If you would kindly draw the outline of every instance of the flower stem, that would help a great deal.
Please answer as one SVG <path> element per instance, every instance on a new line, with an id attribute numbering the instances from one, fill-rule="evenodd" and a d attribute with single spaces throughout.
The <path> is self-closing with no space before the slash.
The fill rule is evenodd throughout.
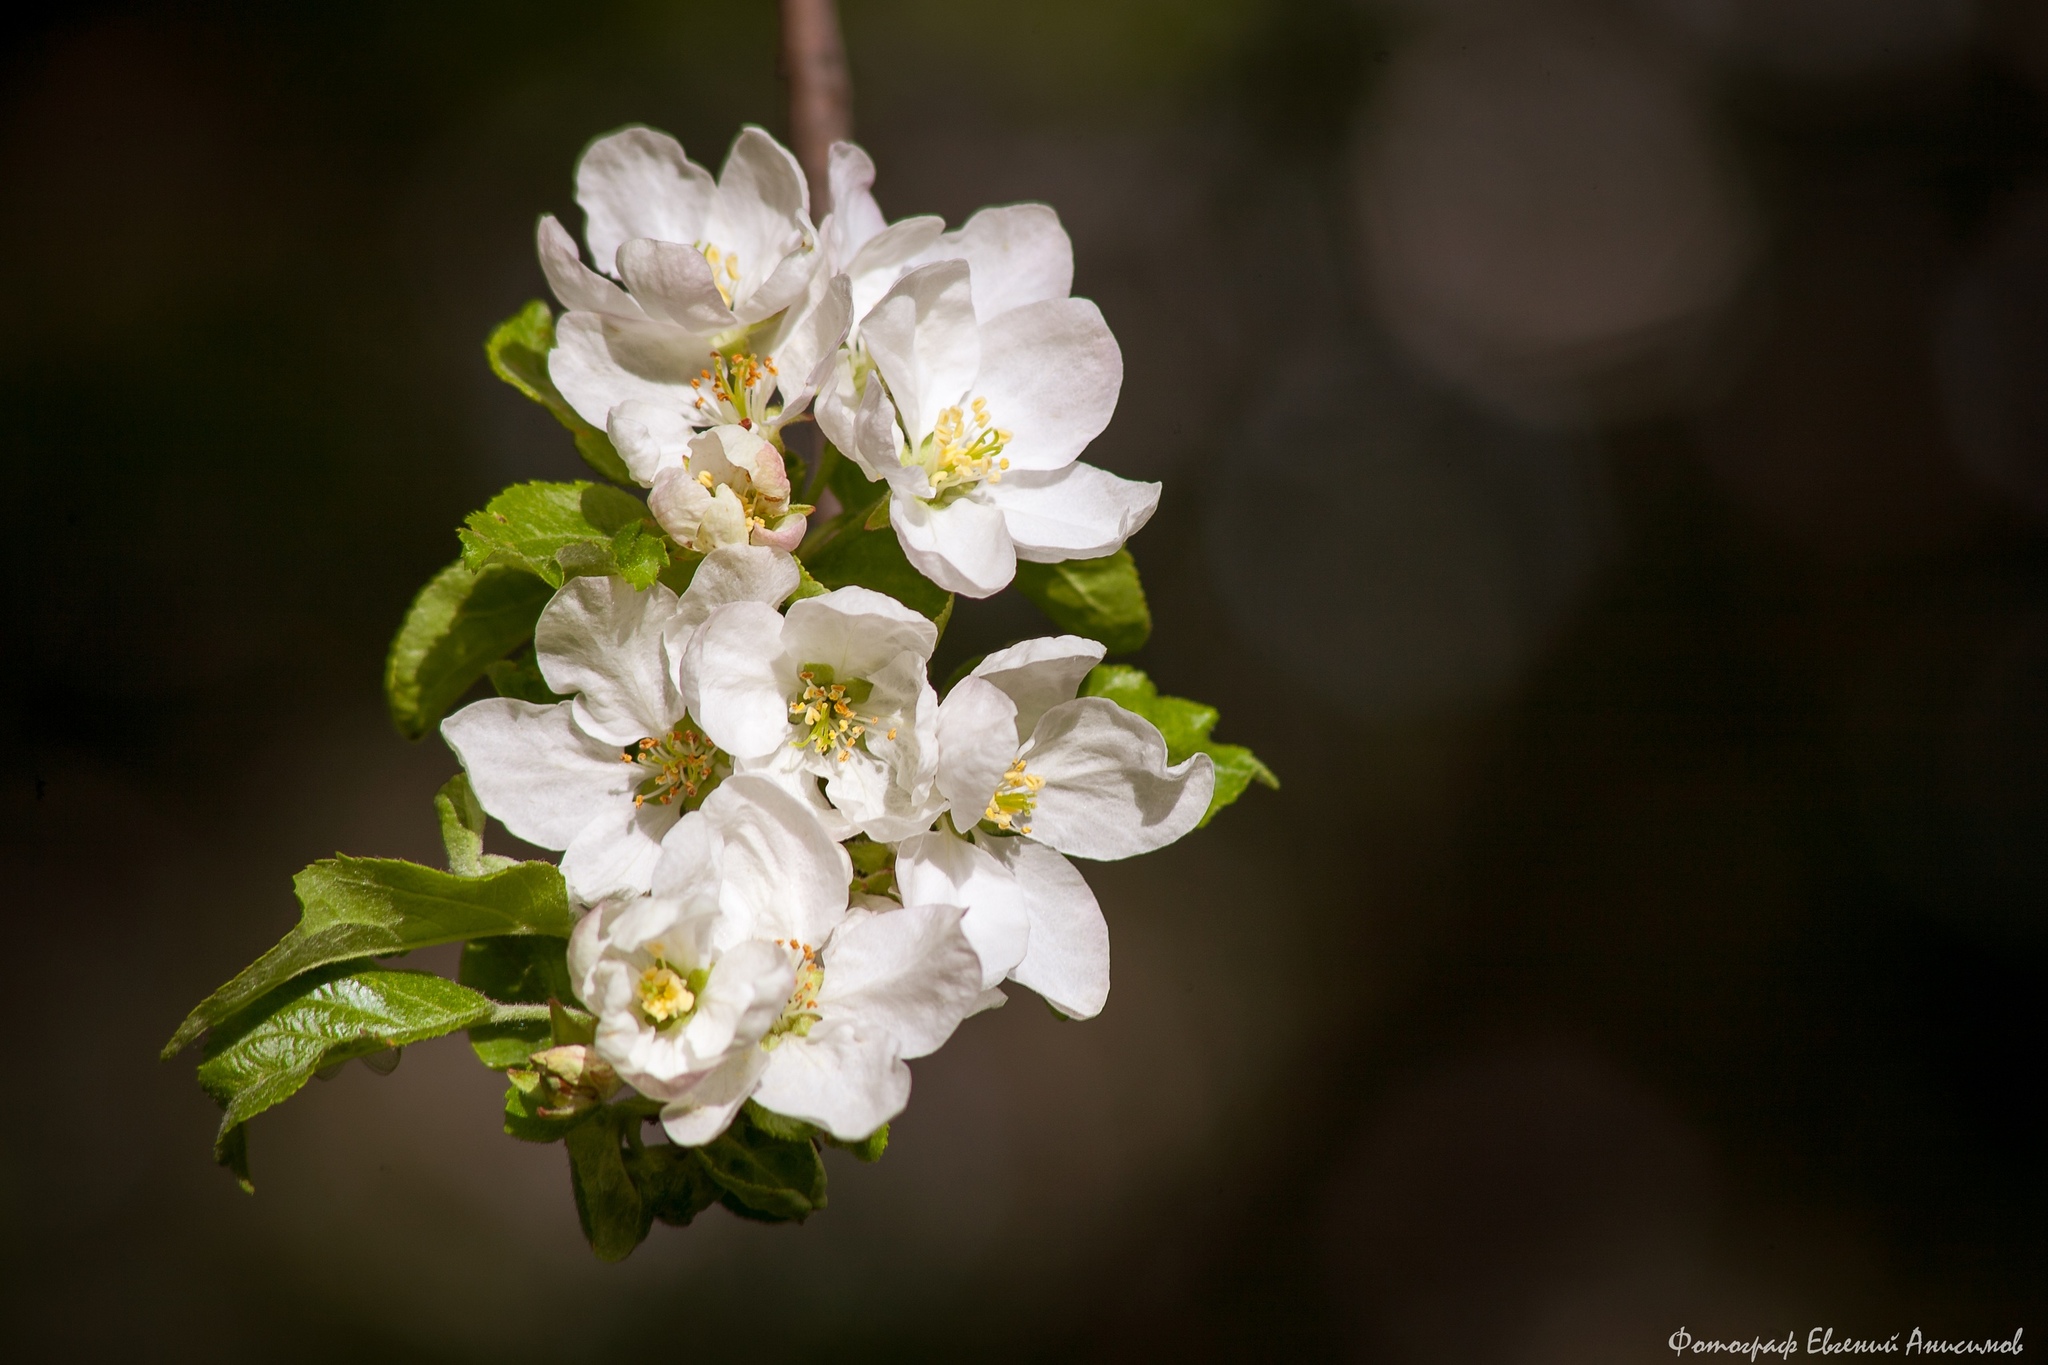
<path id="1" fill-rule="evenodd" d="M 794 150 L 810 184 L 812 217 L 816 221 L 830 208 L 827 163 L 830 144 L 851 138 L 851 86 L 835 0 L 781 0 L 782 67 L 790 88 L 790 129 Z"/>

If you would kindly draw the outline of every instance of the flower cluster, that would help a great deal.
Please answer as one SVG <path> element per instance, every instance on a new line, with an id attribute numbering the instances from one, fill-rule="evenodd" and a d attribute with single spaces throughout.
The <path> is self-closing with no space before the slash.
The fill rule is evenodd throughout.
<path id="1" fill-rule="evenodd" d="M 1104 647 L 1073 635 L 1030 640 L 988 656 L 941 701 L 927 675 L 938 627 L 889 595 L 858 585 L 801 595 L 797 550 L 813 508 L 794 502 L 780 435 L 812 402 L 833 446 L 887 492 L 889 522 L 908 561 L 943 589 L 984 597 L 1009 583 L 1018 557 L 1050 562 L 1110 555 L 1150 516 L 1159 492 L 1076 462 L 1108 421 L 1122 376 L 1119 350 L 1094 305 L 1068 296 L 1072 252 L 1055 215 L 1039 206 L 986 210 L 952 233 L 936 218 L 883 224 L 866 155 L 843 143 L 832 154 L 835 211 L 814 228 L 798 163 L 762 131 L 745 130 L 716 181 L 666 136 L 636 127 L 598 141 L 576 176 L 594 269 L 553 217 L 541 220 L 540 258 L 564 307 L 548 372 L 578 414 L 606 430 L 674 543 L 705 556 L 683 592 L 609 576 L 572 578 L 540 615 L 534 644 L 554 704 L 501 697 L 469 705 L 442 724 L 484 809 L 525 840 L 557 850 L 579 920 L 568 955 L 575 992 L 596 1018 L 596 1055 L 659 1110 L 671 1141 L 693 1146 L 720 1136 L 745 1100 L 845 1139 L 864 1139 L 902 1110 L 910 1091 L 906 1060 L 929 1054 L 1015 980 L 1074 1018 L 1095 1015 L 1108 995 L 1108 934 L 1098 904 L 1066 857 L 1125 858 L 1178 840 L 1209 810 L 1215 774 L 1205 753 L 1174 764 L 1156 727 L 1110 700 L 1076 694 Z"/>
<path id="2" fill-rule="evenodd" d="M 656 1219 L 683 1224 L 714 1200 L 757 1218 L 800 1219 L 823 1203 L 822 1142 L 874 1159 L 911 1092 L 909 1068 L 1018 983 L 1071 1019 L 1097 1015 L 1109 995 L 1109 929 L 1074 859 L 1122 859 L 1173 843 L 1270 773 L 1246 749 L 1213 741 L 1214 709 L 1158 693 L 1146 675 L 1104 657 L 1142 644 L 1152 621 L 1126 541 L 1152 515 L 1160 491 L 1078 462 L 1115 408 L 1122 357 L 1095 305 L 1070 296 L 1072 250 L 1054 212 L 1036 204 L 984 210 L 950 232 L 938 218 L 882 219 L 866 154 L 842 143 L 829 158 L 833 210 L 816 223 L 797 161 L 758 128 L 743 131 L 715 179 L 664 134 L 633 127 L 593 143 L 575 174 L 590 259 L 552 216 L 539 223 L 539 261 L 565 313 L 532 303 L 486 344 L 495 371 L 553 412 L 606 483 L 521 483 L 466 519 L 462 554 L 419 593 L 390 651 L 385 687 L 398 728 L 415 739 L 437 726 L 464 769 L 436 798 L 449 867 L 338 857 L 299 874 L 300 926 L 191 1013 L 166 1052 L 208 1035 L 199 1078 L 225 1109 L 216 1155 L 248 1184 L 246 1123 L 317 1075 L 356 1057 L 388 1070 L 402 1046 L 465 1029 L 480 1060 L 507 1074 L 505 1131 L 521 1140 L 566 1142 L 586 1232 L 602 1257 L 626 1255 Z M 957 595 L 984 598 L 1015 582 L 1063 630 L 964 661 L 942 696 L 931 666 Z M 465 945 L 456 981 L 369 960 L 458 939 Z M 486 816 L 560 860 L 519 862 L 482 852 Z M 808 461 L 787 437 L 813 420 L 824 439 Z M 484 679 L 498 695 L 449 710 Z"/>

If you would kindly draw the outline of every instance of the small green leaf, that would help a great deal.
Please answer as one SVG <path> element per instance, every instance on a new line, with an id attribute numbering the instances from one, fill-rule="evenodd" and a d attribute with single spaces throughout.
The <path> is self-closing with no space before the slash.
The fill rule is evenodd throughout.
<path id="1" fill-rule="evenodd" d="M 515 860 L 497 855 L 485 855 L 482 850 L 482 839 L 486 823 L 486 816 L 470 785 L 466 773 L 457 773 L 436 794 L 434 803 L 450 870 L 459 876 L 480 877 L 515 866 Z"/>
<path id="2" fill-rule="evenodd" d="M 742 1216 L 764 1221 L 801 1221 L 825 1204 L 826 1175 L 813 1142 L 775 1137 L 760 1129 L 744 1111 L 720 1138 L 699 1148 L 709 1178 L 719 1187 L 721 1203 Z"/>
<path id="3" fill-rule="evenodd" d="M 519 567 L 492 567 L 476 574 L 459 561 L 439 572 L 414 599 L 387 655 L 384 693 L 394 722 L 402 734 L 415 740 L 425 734 L 491 665 L 509 651 L 530 640 L 538 617 L 553 593 L 548 583 Z"/>
<path id="4" fill-rule="evenodd" d="M 553 999 L 573 998 L 564 939 L 541 936 L 475 938 L 464 944 L 457 980 L 497 1002 L 543 1004 Z M 484 1066 L 499 1070 L 525 1064 L 533 1052 L 555 1041 L 547 1020 L 485 1023 L 469 1029 L 470 1044 Z"/>
<path id="5" fill-rule="evenodd" d="M 579 481 L 572 483 L 533 482 L 509 487 L 467 518 L 459 534 L 463 547 L 463 563 L 475 573 L 497 563 L 524 569 L 557 588 L 570 576 L 619 573 L 640 578 L 636 586 L 645 587 L 668 565 L 666 542 L 651 530 L 644 502 L 619 488 Z"/>
<path id="6" fill-rule="evenodd" d="M 530 644 L 524 651 L 509 658 L 497 660 L 486 666 L 485 674 L 497 695 L 544 705 L 558 703 L 567 698 L 550 690 L 540 670 L 534 648 Z"/>
<path id="7" fill-rule="evenodd" d="M 492 331 L 484 346 L 492 372 L 530 399 L 543 405 L 573 436 L 578 451 L 597 473 L 620 484 L 633 483 L 630 473 L 606 434 L 577 415 L 555 385 L 548 371 L 547 354 L 554 346 L 554 322 L 546 303 L 535 299 Z"/>
<path id="8" fill-rule="evenodd" d="M 656 1219 L 673 1226 L 685 1226 L 718 1199 L 718 1188 L 708 1175 L 702 1158 L 696 1150 L 666 1144 L 626 1150 L 624 1157 L 627 1170 L 641 1196 L 645 1210 Z"/>
<path id="9" fill-rule="evenodd" d="M 1091 670 L 1081 685 L 1080 695 L 1104 697 L 1147 719 L 1158 728 L 1167 745 L 1169 760 L 1177 764 L 1196 752 L 1209 754 L 1215 766 L 1215 787 L 1210 806 L 1197 827 L 1207 824 L 1219 810 L 1234 802 L 1254 780 L 1274 790 L 1280 786 L 1277 776 L 1246 747 L 1218 742 L 1208 738 L 1220 715 L 1213 707 L 1183 698 L 1160 695 L 1154 683 L 1140 670 L 1124 665 L 1101 665 Z"/>
<path id="10" fill-rule="evenodd" d="M 247 1183 L 246 1136 L 237 1132 L 241 1124 L 296 1092 L 324 1066 L 449 1033 L 490 1015 L 492 1002 L 466 988 L 431 974 L 338 964 L 295 980 L 251 1003 L 217 1030 L 198 1069 L 199 1082 L 225 1109 L 215 1155 Z"/>
<path id="11" fill-rule="evenodd" d="M 560 871 L 547 862 L 525 862 L 481 877 L 464 877 L 404 861 L 339 857 L 313 864 L 294 877 L 294 888 L 302 907 L 300 922 L 278 944 L 194 1009 L 162 1051 L 166 1059 L 260 995 L 313 968 L 345 960 L 383 956 L 451 941 L 507 935 L 539 934 L 565 939 L 573 928 Z"/>
<path id="12" fill-rule="evenodd" d="M 810 1123 L 765 1109 L 750 1099 L 744 1105 L 745 1116 L 755 1129 L 771 1139 L 783 1142 L 807 1142 L 819 1136 L 820 1130 Z"/>
<path id="13" fill-rule="evenodd" d="M 1093 560 L 1072 560 L 1055 564 L 1018 562 L 1015 585 L 1064 631 L 1100 641 L 1110 653 L 1129 653 L 1143 646 L 1151 633 L 1152 619 L 1135 564 L 1127 549 Z"/>
<path id="14" fill-rule="evenodd" d="M 814 578 L 800 560 L 793 557 L 799 572 L 800 583 L 787 600 L 790 603 L 821 595 L 830 590 Z"/>
<path id="15" fill-rule="evenodd" d="M 645 1239 L 653 1218 L 626 1168 L 619 1122 L 638 1123 L 637 1116 L 604 1110 L 604 1120 L 577 1125 L 566 1134 L 575 1201 L 583 1231 L 600 1261 L 622 1261 Z"/>
<path id="16" fill-rule="evenodd" d="M 505 1098 L 503 1130 L 507 1135 L 522 1141 L 544 1144 L 559 1141 L 579 1126 L 606 1113 L 601 1107 L 566 1117 L 543 1115 L 538 1111 L 543 1103 L 540 1078 L 536 1072 L 515 1068 L 505 1071 L 509 1083 Z"/>
<path id="17" fill-rule="evenodd" d="M 865 1163 L 872 1163 L 880 1160 L 886 1149 L 889 1138 L 889 1124 L 884 1124 L 872 1134 L 857 1142 L 849 1142 L 828 1136 L 824 1140 L 831 1145 L 852 1154 L 856 1159 Z"/>

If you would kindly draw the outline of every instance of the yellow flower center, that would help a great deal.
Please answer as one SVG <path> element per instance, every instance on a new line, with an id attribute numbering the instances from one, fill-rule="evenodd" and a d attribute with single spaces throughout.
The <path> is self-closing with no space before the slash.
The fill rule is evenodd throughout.
<path id="1" fill-rule="evenodd" d="M 1011 438 L 1011 432 L 993 426 L 985 399 L 976 397 L 965 412 L 955 405 L 940 412 L 933 431 L 920 448 L 916 459 L 925 469 L 933 489 L 932 501 L 940 501 L 955 490 L 963 490 L 981 482 L 998 483 L 1011 462 L 1000 453 Z"/>
<path id="2" fill-rule="evenodd" d="M 621 754 L 621 761 L 638 764 L 648 774 L 636 791 L 633 799 L 636 807 L 650 802 L 666 806 L 680 799 L 686 809 L 694 809 L 730 770 L 728 757 L 703 735 L 687 724 L 687 718 L 664 736 L 643 738 Z"/>
<path id="3" fill-rule="evenodd" d="M 772 357 L 757 357 L 744 350 L 710 352 L 710 363 L 691 382 L 694 409 L 713 419 L 715 424 L 737 425 L 750 430 L 760 430 L 772 440 L 772 419 L 781 409 L 769 401 L 779 379 L 779 371 Z"/>
<path id="4" fill-rule="evenodd" d="M 790 723 L 802 731 L 791 747 L 809 747 L 822 756 L 837 752 L 839 762 L 847 762 L 856 748 L 862 746 L 869 727 L 880 722 L 877 716 L 861 716 L 855 708 L 872 694 L 872 684 L 863 678 L 838 682 L 830 666 L 808 663 L 799 672 L 800 691 L 788 704 Z M 886 737 L 894 740 L 897 731 L 891 728 Z"/>
<path id="5" fill-rule="evenodd" d="M 689 988 L 685 978 L 664 962 L 658 960 L 655 964 L 645 969 L 638 984 L 639 1007 L 644 1016 L 657 1028 L 686 1016 L 696 1005 L 696 995 Z"/>
<path id="6" fill-rule="evenodd" d="M 730 307 L 739 282 L 741 272 L 737 253 L 724 252 L 716 246 L 708 243 L 700 245 L 700 249 L 711 269 L 713 280 L 724 302 Z"/>
<path id="7" fill-rule="evenodd" d="M 1025 822 L 1034 810 L 1036 796 L 1045 784 L 1045 778 L 1027 772 L 1025 760 L 1020 757 L 1010 765 L 984 812 L 984 819 L 1003 832 L 1029 835 L 1032 826 Z"/>
<path id="8" fill-rule="evenodd" d="M 763 1038 L 763 1047 L 772 1051 L 785 1036 L 805 1037 L 819 1017 L 818 996 L 822 986 L 824 971 L 823 963 L 816 949 L 793 939 L 776 943 L 800 955 L 794 987 L 781 1015 Z"/>

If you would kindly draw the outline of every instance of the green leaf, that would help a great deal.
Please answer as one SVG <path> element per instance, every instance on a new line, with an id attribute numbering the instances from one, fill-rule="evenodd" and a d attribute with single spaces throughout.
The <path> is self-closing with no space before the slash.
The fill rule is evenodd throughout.
<path id="1" fill-rule="evenodd" d="M 828 1136 L 823 1139 L 832 1146 L 847 1151 L 863 1163 L 872 1163 L 880 1160 L 888 1144 L 889 1136 L 889 1125 L 885 1124 L 867 1137 L 857 1142 L 849 1142 Z"/>
<path id="2" fill-rule="evenodd" d="M 1127 549 L 1093 560 L 1072 560 L 1055 564 L 1018 562 L 1015 585 L 1064 631 L 1100 641 L 1109 653 L 1128 653 L 1142 647 L 1151 633 L 1152 619 L 1135 564 Z"/>
<path id="3" fill-rule="evenodd" d="M 885 527 L 878 531 L 848 530 L 815 552 L 805 565 L 808 574 L 828 590 L 855 584 L 882 592 L 934 621 L 942 633 L 953 609 L 953 596 L 924 577 L 908 562 L 893 531 Z"/>
<path id="4" fill-rule="evenodd" d="M 578 451 L 597 473 L 620 484 L 632 484 L 632 477 L 604 431 L 593 426 L 576 413 L 556 387 L 548 371 L 547 355 L 554 345 L 554 322 L 549 308 L 543 301 L 534 300 L 494 329 L 484 346 L 492 372 L 530 399 L 543 405 L 573 435 Z"/>
<path id="5" fill-rule="evenodd" d="M 750 1099 L 743 1105 L 745 1116 L 754 1128 L 770 1139 L 783 1142 L 807 1142 L 819 1136 L 820 1130 L 812 1124 L 765 1109 Z"/>
<path id="6" fill-rule="evenodd" d="M 323 1066 L 446 1034 L 489 1016 L 492 1002 L 470 990 L 432 974 L 340 964 L 295 980 L 255 1001 L 216 1031 L 198 1069 L 199 1082 L 225 1109 L 215 1155 L 248 1183 L 246 1136 L 236 1132 L 240 1125 L 295 1093 Z"/>
<path id="7" fill-rule="evenodd" d="M 1246 747 L 1214 741 L 1209 736 L 1220 715 L 1213 707 L 1184 698 L 1160 695 L 1154 683 L 1140 670 L 1124 665 L 1101 665 L 1091 670 L 1081 685 L 1080 695 L 1105 697 L 1155 724 L 1166 743 L 1170 761 L 1177 764 L 1198 751 L 1210 755 L 1215 766 L 1215 787 L 1210 805 L 1197 827 L 1207 824 L 1218 811 L 1234 802 L 1254 780 L 1274 790 L 1280 786 L 1277 776 Z"/>
<path id="8" fill-rule="evenodd" d="M 540 1077 L 534 1071 L 507 1069 L 508 1087 L 505 1098 L 503 1132 L 518 1140 L 536 1143 L 550 1143 L 562 1140 L 574 1129 L 607 1113 L 603 1108 L 594 1108 L 564 1118 L 539 1113 L 543 1100 Z"/>
<path id="9" fill-rule="evenodd" d="M 646 1238 L 653 1217 L 625 1165 L 619 1121 L 638 1123 L 638 1116 L 606 1110 L 602 1121 L 579 1124 L 566 1134 L 575 1201 L 583 1231 L 597 1256 L 608 1263 L 623 1260 Z"/>
<path id="10" fill-rule="evenodd" d="M 492 567 L 476 574 L 459 561 L 441 570 L 415 598 L 390 648 L 385 669 L 385 695 L 395 725 L 407 738 L 423 736 L 495 661 L 532 637 L 536 620 L 553 593 L 549 583 L 517 567 Z"/>
<path id="11" fill-rule="evenodd" d="M 666 1144 L 627 1150 L 624 1155 L 626 1168 L 640 1194 L 646 1213 L 671 1226 L 685 1226 L 718 1199 L 718 1188 L 709 1175 L 698 1151 Z"/>
<path id="12" fill-rule="evenodd" d="M 719 1138 L 699 1148 L 709 1179 L 719 1187 L 721 1202 L 737 1214 L 763 1221 L 801 1221 L 825 1205 L 826 1175 L 815 1146 L 809 1141 L 774 1136 L 759 1127 L 745 1110 Z"/>
<path id="13" fill-rule="evenodd" d="M 566 939 L 540 936 L 474 938 L 464 944 L 457 980 L 497 1002 L 543 1004 L 551 1000 L 574 999 L 566 959 Z M 481 1024 L 468 1030 L 471 1046 L 484 1066 L 499 1070 L 525 1064 L 533 1052 L 554 1042 L 551 1025 L 543 1020 Z"/>
<path id="14" fill-rule="evenodd" d="M 557 588 L 570 576 L 620 573 L 643 589 L 669 564 L 666 543 L 651 527 L 644 501 L 618 488 L 581 481 L 570 483 L 533 482 L 509 487 L 467 518 L 460 533 L 464 564 L 476 573 L 495 563 L 524 569 Z"/>
<path id="15" fill-rule="evenodd" d="M 539 704 L 553 704 L 569 699 L 550 690 L 539 668 L 534 648 L 530 644 L 524 651 L 509 658 L 497 660 L 486 666 L 485 674 L 497 695 Z"/>
<path id="16" fill-rule="evenodd" d="M 792 557 L 799 571 L 800 582 L 787 601 L 791 603 L 827 593 L 829 589 L 815 579 L 801 561 Z"/>
<path id="17" fill-rule="evenodd" d="M 434 803 L 450 870 L 459 876 L 480 877 L 515 866 L 515 860 L 498 855 L 485 855 L 482 850 L 482 839 L 486 823 L 486 816 L 470 785 L 466 773 L 457 773 L 436 794 Z"/>
<path id="18" fill-rule="evenodd" d="M 193 1010 L 162 1051 L 166 1059 L 265 992 L 308 970 L 346 960 L 382 956 L 452 941 L 506 935 L 540 934 L 565 939 L 573 927 L 559 870 L 545 862 L 526 862 L 480 877 L 464 877 L 404 861 L 339 857 L 313 864 L 294 877 L 294 889 L 303 909 L 298 925 L 275 946 Z"/>

